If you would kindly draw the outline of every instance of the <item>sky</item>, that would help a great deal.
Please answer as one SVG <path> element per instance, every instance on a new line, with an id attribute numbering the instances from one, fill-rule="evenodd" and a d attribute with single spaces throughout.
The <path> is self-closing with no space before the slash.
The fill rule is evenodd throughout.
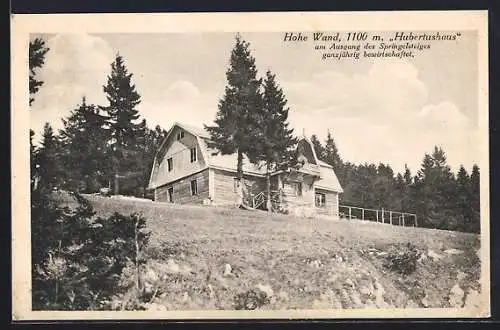
<path id="1" fill-rule="evenodd" d="M 454 172 L 462 163 L 469 172 L 472 166 L 480 157 L 479 142 L 482 137 L 478 125 L 478 83 L 476 38 L 473 32 L 463 31 L 459 41 L 453 42 L 432 43 L 431 48 L 412 59 L 373 59 L 349 60 L 323 59 L 310 43 L 283 42 L 283 33 L 242 33 L 242 38 L 249 42 L 260 77 L 269 69 L 274 73 L 288 101 L 290 125 L 294 128 L 296 136 L 316 134 L 323 141 L 329 130 L 336 141 L 341 158 L 352 163 L 389 163 L 395 171 L 403 171 L 405 163 L 414 173 L 419 169 L 424 153 L 431 153 L 435 145 L 443 147 Z M 107 101 L 102 89 L 110 72 L 110 65 L 117 53 L 122 55 L 143 102 L 136 108 L 151 127 L 159 125 L 168 130 L 175 121 L 200 126 L 213 122 L 225 85 L 230 53 L 235 41 L 233 33 L 164 33 L 160 34 L 74 34 L 42 35 L 49 47 L 45 64 L 38 72 L 38 76 L 44 83 L 30 109 L 30 126 L 39 136 L 45 121 L 57 129 L 62 127 L 61 119 L 65 117 L 86 97 L 88 103 L 105 105 Z"/>

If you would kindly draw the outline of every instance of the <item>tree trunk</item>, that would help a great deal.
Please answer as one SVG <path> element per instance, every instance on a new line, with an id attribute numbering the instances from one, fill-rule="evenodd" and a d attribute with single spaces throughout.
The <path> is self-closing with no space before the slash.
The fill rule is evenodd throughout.
<path id="1" fill-rule="evenodd" d="M 242 170 L 243 162 L 243 154 L 240 149 L 238 149 L 237 154 L 237 180 L 240 182 L 243 176 L 243 168 Z"/>
<path id="2" fill-rule="evenodd" d="M 119 186 L 118 167 L 118 146 L 116 146 L 112 156 L 113 170 L 114 185 L 113 189 L 114 195 L 118 195 L 119 193 Z"/>
<path id="3" fill-rule="evenodd" d="M 272 208 L 271 195 L 271 188 L 269 163 L 267 164 L 266 179 L 266 207 L 268 212 L 271 212 Z"/>
<path id="4" fill-rule="evenodd" d="M 237 179 L 236 177 L 237 182 L 237 186 L 236 191 L 237 195 L 236 206 L 238 207 L 243 204 L 243 186 L 242 182 L 243 172 L 242 165 L 243 167 L 243 154 L 240 149 L 238 149 L 237 154 Z"/>

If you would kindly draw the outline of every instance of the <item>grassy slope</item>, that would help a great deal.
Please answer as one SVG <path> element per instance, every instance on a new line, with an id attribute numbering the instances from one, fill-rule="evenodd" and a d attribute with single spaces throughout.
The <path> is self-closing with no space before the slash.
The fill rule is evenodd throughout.
<path id="1" fill-rule="evenodd" d="M 409 228 L 358 221 L 295 218 L 291 216 L 277 215 L 268 216 L 265 212 L 203 206 L 184 206 L 89 196 L 99 215 L 107 215 L 116 211 L 126 214 L 140 211 L 148 220 L 148 225 L 152 233 L 148 250 L 149 266 L 148 278 L 154 289 L 158 289 L 153 305 L 168 309 L 232 309 L 235 295 L 259 284 L 270 286 L 274 292 L 271 302 L 262 308 L 268 309 L 352 308 L 375 307 L 447 307 L 450 288 L 458 283 L 466 293 L 471 288 L 478 290 L 479 260 L 476 253 L 479 248 L 479 235 L 418 228 Z M 382 266 L 384 252 L 392 243 L 412 243 L 427 253 L 429 249 L 443 256 L 438 260 L 427 258 L 419 263 L 415 273 L 405 277 L 387 270 Z M 223 276 L 225 264 L 232 265 L 234 276 Z M 462 254 L 453 255 L 442 252 L 452 248 L 463 250 Z"/>

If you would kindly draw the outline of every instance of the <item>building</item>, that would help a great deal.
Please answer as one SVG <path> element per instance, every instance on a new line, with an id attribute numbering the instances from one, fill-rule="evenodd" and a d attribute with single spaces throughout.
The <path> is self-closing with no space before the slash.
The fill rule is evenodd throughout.
<path id="1" fill-rule="evenodd" d="M 265 193 L 266 173 L 265 169 L 249 162 L 247 158 L 243 159 L 244 187 L 242 196 L 236 184 L 236 171 L 237 159 L 236 154 L 224 155 L 208 146 L 209 134 L 203 129 L 175 122 L 157 152 L 150 177 L 149 188 L 153 190 L 155 201 L 185 204 L 233 205 L 243 199 L 243 205 L 250 208 L 265 208 Z M 339 207 L 339 195 L 343 191 L 332 167 L 318 159 L 311 142 L 304 137 L 298 142 L 298 165 L 286 171 L 279 171 L 271 173 L 272 204 L 274 209 L 296 214 L 306 214 L 317 213 L 337 216 Z"/>

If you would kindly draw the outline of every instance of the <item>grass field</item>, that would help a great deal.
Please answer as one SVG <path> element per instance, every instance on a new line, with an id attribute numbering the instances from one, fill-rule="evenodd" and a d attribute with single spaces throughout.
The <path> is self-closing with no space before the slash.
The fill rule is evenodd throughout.
<path id="1" fill-rule="evenodd" d="M 328 219 L 310 219 L 252 211 L 206 206 L 186 206 L 94 196 L 87 196 L 100 216 L 106 216 L 116 211 L 125 214 L 136 212 L 144 214 L 152 234 L 147 252 L 148 262 L 143 276 L 151 296 L 146 308 L 159 310 L 216 309 L 234 309 L 238 294 L 251 300 L 248 291 L 266 292 L 267 299 L 260 308 L 265 309 L 286 309 L 444 307 L 464 305 L 471 294 L 480 292 L 478 251 L 480 242 L 479 235 L 419 228 L 401 227 L 369 222 Z M 413 273 L 408 275 L 402 275 L 383 266 L 390 248 L 408 243 L 415 245 L 422 254 Z M 124 273 L 124 283 L 131 279 Z"/>

